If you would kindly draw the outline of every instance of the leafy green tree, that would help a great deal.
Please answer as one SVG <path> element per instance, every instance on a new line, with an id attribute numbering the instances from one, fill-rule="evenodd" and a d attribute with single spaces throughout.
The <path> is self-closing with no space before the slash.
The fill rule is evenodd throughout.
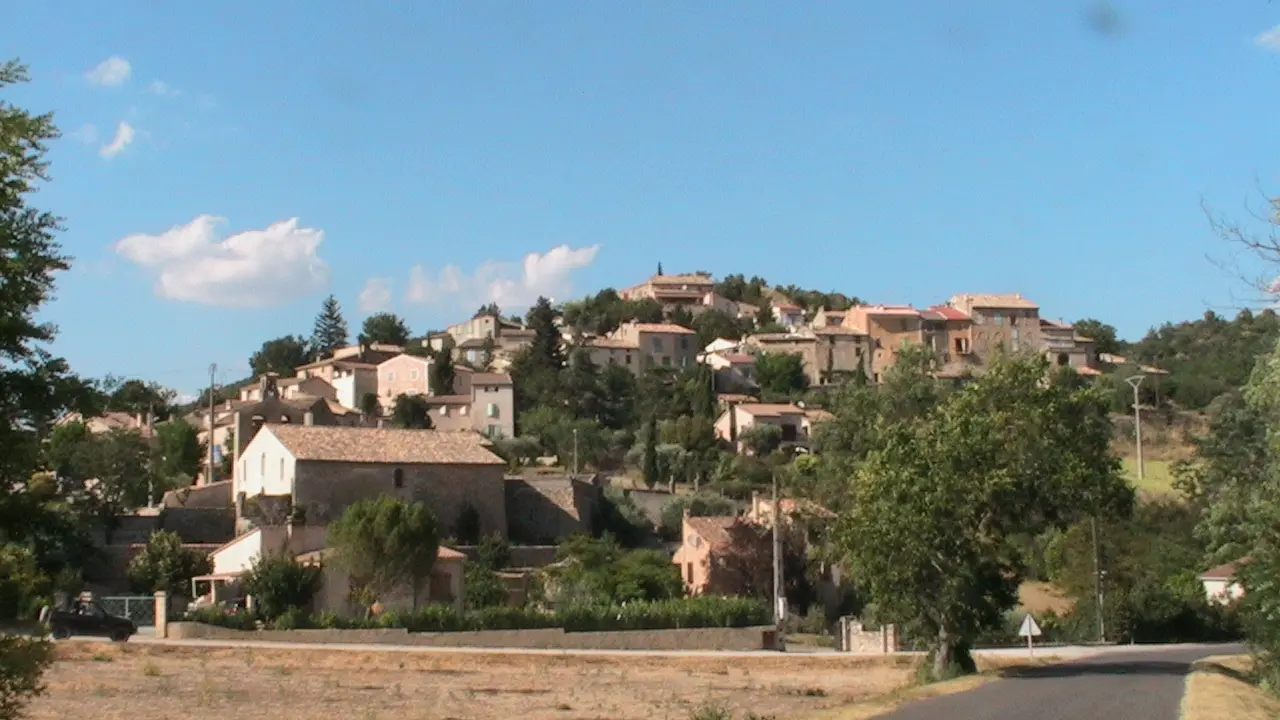
<path id="1" fill-rule="evenodd" d="M 433 424 L 430 414 L 430 405 L 424 396 L 402 394 L 395 399 L 389 423 L 394 427 L 404 429 L 421 429 L 428 430 L 433 428 Z"/>
<path id="2" fill-rule="evenodd" d="M 168 531 L 153 532 L 143 549 L 130 561 L 127 571 L 131 587 L 135 592 L 148 594 L 163 591 L 178 596 L 188 596 L 191 591 L 191 578 L 211 572 L 212 567 L 209 555 L 198 550 L 184 547 L 181 538 L 177 533 Z"/>
<path id="3" fill-rule="evenodd" d="M 756 357 L 756 378 L 763 393 L 778 397 L 790 398 L 802 393 L 809 387 L 802 356 L 788 353 L 759 353 Z"/>
<path id="4" fill-rule="evenodd" d="M 585 536 L 575 536 L 562 543 L 558 550 L 558 557 L 564 562 L 546 570 L 554 589 L 554 601 L 566 604 L 593 604 L 614 605 L 629 601 L 660 600 L 681 597 L 685 590 L 678 568 L 672 564 L 666 552 L 661 550 L 626 550 L 611 536 L 595 539 Z"/>
<path id="5" fill-rule="evenodd" d="M 469 609 L 501 606 L 507 604 L 508 596 L 506 586 L 496 572 L 508 566 L 510 551 L 508 544 L 498 535 L 491 535 L 484 538 L 477 549 L 476 557 L 464 565 L 464 589 L 466 605 Z"/>
<path id="6" fill-rule="evenodd" d="M 752 455 L 756 457 L 765 457 L 771 455 L 782 445 L 782 430 L 780 426 L 761 423 L 742 431 L 739 435 L 739 439 L 745 449 Z"/>
<path id="7" fill-rule="evenodd" d="M 486 336 L 482 342 L 481 369 L 487 371 L 491 369 L 495 361 L 496 345 L 494 338 L 490 336 Z"/>
<path id="8" fill-rule="evenodd" d="M 436 519 L 427 506 L 420 502 L 407 502 L 386 495 L 360 501 L 350 506 L 339 520 L 328 527 L 328 544 L 335 549 L 337 561 L 351 573 L 351 598 L 368 607 L 405 582 L 412 584 L 415 608 L 422 581 L 429 577 L 438 552 L 439 538 Z"/>
<path id="9" fill-rule="evenodd" d="M 605 413 L 605 401 L 599 367 L 592 361 L 590 352 L 585 348 L 580 347 L 573 350 L 569 363 L 562 374 L 562 383 L 570 414 L 577 418 L 601 421 Z"/>
<path id="10" fill-rule="evenodd" d="M 274 553 L 261 553 L 254 560 L 243 581 L 245 592 L 254 598 L 258 613 L 266 620 L 271 621 L 284 615 L 292 609 L 306 609 L 321 586 L 323 574 L 319 566 L 302 564 L 286 552 Z"/>
<path id="11" fill-rule="evenodd" d="M 1091 318 L 1086 318 L 1074 322 L 1074 330 L 1078 335 L 1092 339 L 1094 343 L 1095 350 L 1099 353 L 1119 354 L 1123 348 L 1117 336 L 1117 332 L 1114 327 L 1099 320 Z"/>
<path id="12" fill-rule="evenodd" d="M 360 399 L 360 409 L 365 418 L 377 418 L 381 413 L 381 408 L 379 400 L 375 392 L 365 392 Z"/>
<path id="13" fill-rule="evenodd" d="M 35 554 L 25 546 L 12 543 L 0 545 L 0 620 L 7 621 L 35 617 L 40 603 L 50 595 L 50 578 L 38 566 Z"/>
<path id="14" fill-rule="evenodd" d="M 1194 454 L 1191 460 L 1177 462 L 1173 465 L 1174 483 L 1186 499 L 1200 514 L 1195 535 L 1211 550 L 1205 564 L 1214 565 L 1234 561 L 1248 554 L 1254 539 L 1248 520 L 1256 503 L 1269 501 L 1265 494 L 1269 486 L 1270 454 L 1266 418 L 1260 407 L 1247 401 L 1241 392 L 1231 392 L 1220 397 L 1210 406 L 1207 434 L 1191 437 Z"/>
<path id="15" fill-rule="evenodd" d="M 638 423 L 638 390 L 636 377 L 631 371 L 620 365 L 607 365 L 600 371 L 600 408 L 599 421 L 605 427 L 616 430 L 634 428 Z"/>
<path id="16" fill-rule="evenodd" d="M 43 692 L 44 686 L 41 680 L 42 674 L 52 666 L 56 658 L 53 644 L 46 640 L 27 638 L 15 635 L 0 635 L 0 681 L 0 720 L 16 720 L 22 717 L 28 703 Z"/>
<path id="17" fill-rule="evenodd" d="M 714 292 L 730 300 L 755 305 L 760 305 L 769 286 L 766 280 L 758 276 L 754 276 L 748 280 L 741 274 L 732 274 L 726 276 L 715 285 Z"/>
<path id="18" fill-rule="evenodd" d="M 693 328 L 694 322 L 694 317 L 689 309 L 683 306 L 677 305 L 666 313 L 666 318 L 667 322 L 686 328 Z"/>
<path id="19" fill-rule="evenodd" d="M 459 543 L 465 545 L 473 545 L 481 540 L 481 520 L 479 512 L 475 506 L 468 502 L 463 505 L 456 520 L 454 533 Z"/>
<path id="20" fill-rule="evenodd" d="M 310 360 L 310 351 L 304 338 L 292 335 L 287 335 L 264 342 L 259 350 L 252 354 L 249 361 L 253 374 L 257 376 L 274 373 L 282 377 L 292 377 L 297 367 L 307 364 Z"/>
<path id="21" fill-rule="evenodd" d="M 65 527 L 49 519 L 62 516 L 49 502 L 35 498 L 31 488 L 33 474 L 40 466 L 42 441 L 56 418 L 69 410 L 93 414 L 102 399 L 94 387 L 73 375 L 66 361 L 51 354 L 46 346 L 55 339 L 56 327 L 38 319 L 41 306 L 54 295 L 54 276 L 70 266 L 54 236 L 61 229 L 59 218 L 27 203 L 47 179 L 46 143 L 60 136 L 50 114 L 36 115 L 0 99 L 0 543 L 39 547 L 36 561 L 43 571 L 50 562 L 49 544 L 58 545 Z M 53 663 L 53 647 L 45 642 L 3 635 L 0 639 L 0 717 L 16 718 L 29 700 L 41 691 L 40 676 Z M 16 60 L 0 63 L 0 89 L 28 81 L 27 69 Z"/>
<path id="22" fill-rule="evenodd" d="M 773 312 L 773 305 L 770 299 L 762 299 L 760 303 L 754 319 L 758 329 L 776 325 L 776 321 Z"/>
<path id="23" fill-rule="evenodd" d="M 350 333 L 339 302 L 334 295 L 329 295 L 323 302 L 321 310 L 316 319 L 311 340 L 311 351 L 323 356 L 331 356 L 335 350 L 348 345 Z"/>
<path id="24" fill-rule="evenodd" d="M 108 391 L 108 398 L 104 409 L 127 412 L 134 415 L 151 415 L 162 418 L 168 417 L 176 392 L 153 382 L 146 382 L 137 379 L 121 380 L 110 377 L 104 383 L 104 389 Z"/>
<path id="25" fill-rule="evenodd" d="M 199 432 L 183 419 L 178 418 L 157 425 L 155 429 L 156 445 L 156 474 L 163 478 L 176 480 L 182 478 L 189 482 L 199 473 L 207 454 L 205 443 L 199 439 Z"/>
<path id="26" fill-rule="evenodd" d="M 364 320 L 359 340 L 364 344 L 385 344 L 403 347 L 408 344 L 411 333 L 407 324 L 404 319 L 392 313 L 383 312 L 370 315 Z"/>
<path id="27" fill-rule="evenodd" d="M 1037 533 L 1047 526 L 1063 526 L 1087 516 L 1124 516 L 1134 506 L 1133 490 L 1119 474 L 1119 462 L 1110 452 L 1111 429 L 1104 399 L 1094 390 L 1045 381 L 1046 362 L 1014 359 L 996 362 L 984 375 L 944 398 L 928 412 L 885 424 L 876 431 L 876 444 L 856 466 L 847 490 L 850 500 L 837 524 L 834 536 L 853 576 L 860 578 L 880 617 L 931 641 L 933 677 L 973 668 L 966 648 L 982 631 L 1000 626 L 1003 614 L 1015 605 L 1020 568 L 1007 551 L 1008 537 L 1021 532 Z M 878 423 L 875 417 L 863 417 L 863 423 Z"/>
<path id="28" fill-rule="evenodd" d="M 695 318 L 689 327 L 697 332 L 699 345 L 704 348 L 716 339 L 737 340 L 741 339 L 746 331 L 744 324 L 728 314 L 716 309 L 707 309 Z"/>

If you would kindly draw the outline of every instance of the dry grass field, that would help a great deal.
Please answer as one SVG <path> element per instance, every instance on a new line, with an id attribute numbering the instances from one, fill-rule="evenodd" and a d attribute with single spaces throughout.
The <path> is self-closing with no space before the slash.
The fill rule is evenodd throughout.
<path id="1" fill-rule="evenodd" d="M 59 644 L 59 661 L 46 677 L 48 689 L 30 708 L 32 719 L 47 720 L 92 716 L 96 720 L 153 720 L 198 717 L 281 720 L 298 717 L 377 718 L 653 719 L 687 720 L 704 704 L 720 705 L 742 718 L 749 711 L 761 717 L 787 718 L 826 708 L 865 701 L 902 688 L 912 681 L 911 659 L 897 658 L 769 656 L 725 658 L 471 654 L 201 648 L 138 644 L 74 643 Z"/>
<path id="2" fill-rule="evenodd" d="M 1247 656 L 1214 656 L 1199 661 L 1188 680 L 1182 706 L 1182 719 L 1187 720 L 1273 720 L 1280 716 L 1280 699 L 1266 694 L 1258 687 L 1250 682 L 1249 675 L 1252 668 L 1252 660 Z"/>

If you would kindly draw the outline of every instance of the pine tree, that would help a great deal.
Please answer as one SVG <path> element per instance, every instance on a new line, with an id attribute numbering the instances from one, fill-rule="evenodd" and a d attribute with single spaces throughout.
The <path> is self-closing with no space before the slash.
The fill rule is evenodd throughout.
<path id="1" fill-rule="evenodd" d="M 324 301 L 320 312 L 316 319 L 311 342 L 312 352 L 322 356 L 329 356 L 337 349 L 347 346 L 349 339 L 349 330 L 345 319 L 342 314 L 341 307 L 335 296 L 329 295 Z"/>
<path id="2" fill-rule="evenodd" d="M 445 344 L 440 350 L 434 353 L 431 365 L 431 387 L 434 394 L 439 395 L 449 395 L 453 393 L 455 374 L 451 344 Z"/>
<path id="3" fill-rule="evenodd" d="M 649 418 L 644 447 L 642 472 L 644 481 L 647 487 L 653 487 L 659 479 L 659 472 L 657 451 L 658 437 L 658 430 L 656 414 L 651 414 Z"/>
<path id="4" fill-rule="evenodd" d="M 664 273 L 663 272 L 663 267 L 661 262 L 659 262 L 657 266 L 657 275 L 661 277 Z"/>
<path id="5" fill-rule="evenodd" d="M 559 315 L 546 297 L 539 297 L 527 316 L 527 328 L 534 330 L 534 339 L 530 349 L 532 361 L 538 369 L 558 372 L 565 367 L 565 357 L 559 329 L 556 324 Z"/>

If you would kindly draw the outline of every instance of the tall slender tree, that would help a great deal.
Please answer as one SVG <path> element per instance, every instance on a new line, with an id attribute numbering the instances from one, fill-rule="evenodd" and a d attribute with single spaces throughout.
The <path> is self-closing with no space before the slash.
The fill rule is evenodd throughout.
<path id="1" fill-rule="evenodd" d="M 430 384 L 433 393 L 437 395 L 451 395 L 454 389 L 455 374 L 452 343 L 446 343 L 441 349 L 433 354 L 430 373 Z"/>
<path id="2" fill-rule="evenodd" d="M 383 312 L 371 315 L 364 320 L 360 337 L 362 343 L 374 343 L 404 346 L 408 344 L 411 332 L 404 319 L 392 313 Z"/>
<path id="3" fill-rule="evenodd" d="M 336 349 L 347 346 L 349 340 L 349 329 L 342 312 L 340 304 L 334 295 L 329 295 L 323 302 L 321 310 L 316 319 L 311 342 L 311 348 L 313 352 L 323 356 L 330 356 Z"/>

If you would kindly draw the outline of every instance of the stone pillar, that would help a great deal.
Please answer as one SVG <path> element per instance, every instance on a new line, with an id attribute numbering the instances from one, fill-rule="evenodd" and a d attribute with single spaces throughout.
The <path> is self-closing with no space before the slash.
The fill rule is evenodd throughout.
<path id="1" fill-rule="evenodd" d="M 157 591 L 154 596 L 154 616 L 155 636 L 162 639 L 167 637 L 168 596 L 166 592 L 162 591 Z"/>

